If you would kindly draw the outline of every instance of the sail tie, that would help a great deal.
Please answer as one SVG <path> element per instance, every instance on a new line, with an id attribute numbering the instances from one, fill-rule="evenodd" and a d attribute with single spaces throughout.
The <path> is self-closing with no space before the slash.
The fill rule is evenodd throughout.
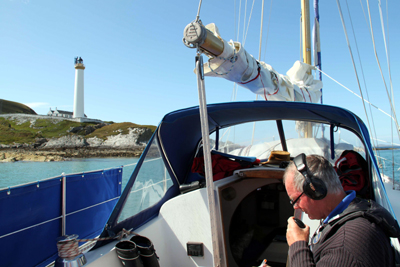
<path id="1" fill-rule="evenodd" d="M 210 62 L 210 58 L 208 61 L 208 66 L 213 73 L 217 75 L 225 75 L 229 73 L 233 70 L 234 65 L 238 58 L 238 56 L 236 54 L 236 50 L 234 46 L 233 47 L 233 54 L 232 56 L 228 58 L 220 57 L 221 56 L 217 57 L 217 58 L 222 60 L 231 62 L 232 64 L 230 68 L 227 72 L 223 73 L 218 73 L 214 70 L 212 68 Z"/>
<path id="2" fill-rule="evenodd" d="M 240 84 L 246 84 L 251 82 L 257 79 L 260 75 L 260 73 L 261 67 L 260 67 L 258 62 L 257 61 L 258 69 L 258 73 L 255 78 L 252 79 L 246 82 L 237 82 Z"/>

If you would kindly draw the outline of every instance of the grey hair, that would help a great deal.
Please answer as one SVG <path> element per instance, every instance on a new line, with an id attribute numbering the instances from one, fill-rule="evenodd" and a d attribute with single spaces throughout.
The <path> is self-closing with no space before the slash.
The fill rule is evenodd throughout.
<path id="1" fill-rule="evenodd" d="M 320 178 L 325 184 L 328 190 L 328 194 L 338 194 L 344 191 L 338 176 L 336 172 L 333 167 L 328 160 L 323 157 L 319 155 L 310 155 L 306 157 L 306 161 L 307 165 L 313 176 Z M 288 175 L 294 173 L 293 185 L 296 190 L 303 193 L 303 186 L 305 179 L 303 175 L 298 171 L 292 160 L 285 171 L 283 179 L 284 184 Z"/>

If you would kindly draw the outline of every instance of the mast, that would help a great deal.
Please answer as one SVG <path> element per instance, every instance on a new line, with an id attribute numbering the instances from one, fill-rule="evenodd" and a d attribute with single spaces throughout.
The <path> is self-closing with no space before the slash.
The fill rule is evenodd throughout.
<path id="1" fill-rule="evenodd" d="M 302 25 L 302 40 L 303 44 L 302 49 L 303 53 L 303 62 L 311 65 L 311 44 L 310 23 L 310 9 L 309 0 L 301 0 L 301 7 L 302 21 L 301 19 Z"/>
<path id="2" fill-rule="evenodd" d="M 302 48 L 303 62 L 312 65 L 311 58 L 311 44 L 310 23 L 310 9 L 309 0 L 301 0 L 301 18 L 302 40 Z M 309 138 L 313 137 L 312 131 L 312 127 L 311 123 L 307 123 L 305 128 L 304 135 L 305 138 Z"/>

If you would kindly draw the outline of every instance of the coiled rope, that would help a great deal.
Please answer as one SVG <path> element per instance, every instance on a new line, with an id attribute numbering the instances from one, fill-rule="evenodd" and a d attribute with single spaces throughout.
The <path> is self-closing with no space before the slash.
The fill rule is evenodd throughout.
<path id="1" fill-rule="evenodd" d="M 66 238 L 57 242 L 58 256 L 65 259 L 70 259 L 75 257 L 90 249 L 95 245 L 97 241 L 101 241 L 115 239 L 121 240 L 123 238 L 129 235 L 135 235 L 140 236 L 140 235 L 130 230 L 122 229 L 116 236 L 112 237 L 97 238 L 89 239 L 77 239 L 78 236 L 76 235 L 67 236 Z M 79 248 L 79 242 L 91 242 L 86 244 Z"/>

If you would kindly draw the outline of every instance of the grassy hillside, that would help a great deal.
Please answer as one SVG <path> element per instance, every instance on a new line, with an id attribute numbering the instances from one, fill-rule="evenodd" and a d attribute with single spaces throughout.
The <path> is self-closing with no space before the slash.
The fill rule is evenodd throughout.
<path id="1" fill-rule="evenodd" d="M 147 128 L 151 129 L 152 132 L 154 132 L 156 128 L 156 126 L 142 125 L 135 124 L 130 122 L 125 122 L 121 123 L 114 123 L 95 130 L 94 132 L 86 136 L 88 138 L 96 136 L 97 137 L 102 139 L 106 139 L 107 136 L 117 135 L 120 133 L 124 134 L 128 134 L 129 132 L 128 128 Z"/>
<path id="2" fill-rule="evenodd" d="M 33 110 L 27 106 L 23 104 L 11 101 L 0 99 L 0 114 L 10 114 L 15 113 L 32 114 L 36 115 L 37 113 Z"/>
<path id="3" fill-rule="evenodd" d="M 114 135 L 121 133 L 125 134 L 129 132 L 127 128 L 137 127 L 150 128 L 153 133 L 156 128 L 155 126 L 144 126 L 131 123 L 111 123 L 113 124 L 103 126 L 96 123 L 82 123 L 65 120 L 57 121 L 59 120 L 45 119 L 38 119 L 34 121 L 28 121 L 21 123 L 15 120 L 9 120 L 4 118 L 0 118 L 0 144 L 8 145 L 16 143 L 22 144 L 25 143 L 30 144 L 35 143 L 37 138 L 48 138 L 59 137 L 67 135 L 79 135 L 87 138 L 96 136 L 102 139 L 106 139 L 107 136 Z M 90 130 L 90 134 L 86 133 Z"/>

